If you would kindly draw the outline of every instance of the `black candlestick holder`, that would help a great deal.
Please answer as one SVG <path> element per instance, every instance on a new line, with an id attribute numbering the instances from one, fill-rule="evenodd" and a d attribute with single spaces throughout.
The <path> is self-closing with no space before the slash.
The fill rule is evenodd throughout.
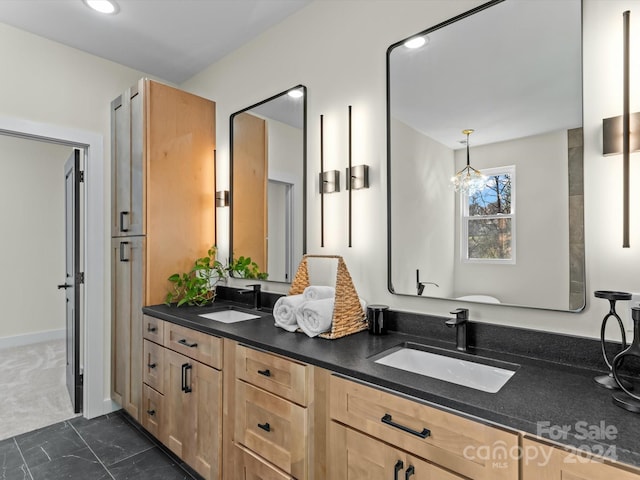
<path id="1" fill-rule="evenodd" d="M 609 374 L 595 377 L 594 380 L 602 387 L 616 390 L 621 388 L 613 374 L 613 367 L 607 356 L 605 336 L 607 321 L 612 317 L 616 319 L 621 332 L 622 342 L 622 351 L 627 349 L 626 335 L 623 322 L 615 310 L 616 301 L 621 300 L 631 300 L 632 296 L 631 293 L 614 291 L 599 290 L 594 292 L 595 298 L 603 298 L 608 300 L 610 304 L 610 311 L 604 316 L 601 327 L 601 347 L 604 360 L 609 370 Z M 632 389 L 631 384 L 621 379 L 621 382 L 624 382 L 624 387 L 628 389 Z"/>
<path id="2" fill-rule="evenodd" d="M 640 396 L 634 394 L 630 392 L 626 382 L 621 379 L 618 371 L 625 358 L 634 357 L 640 358 L 640 308 L 636 307 L 632 307 L 632 319 L 634 323 L 634 337 L 630 346 L 615 357 L 612 363 L 612 371 L 614 378 L 619 384 L 623 392 L 615 393 L 612 399 L 614 404 L 620 407 L 635 413 L 640 413 Z"/>

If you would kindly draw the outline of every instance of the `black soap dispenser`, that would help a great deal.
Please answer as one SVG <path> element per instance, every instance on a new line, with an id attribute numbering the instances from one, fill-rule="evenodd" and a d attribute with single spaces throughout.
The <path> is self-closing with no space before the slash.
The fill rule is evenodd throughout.
<path id="1" fill-rule="evenodd" d="M 635 413 L 640 413 L 640 396 L 631 393 L 619 376 L 619 369 L 625 359 L 632 357 L 636 357 L 640 359 L 640 307 L 632 307 L 632 318 L 634 325 L 634 338 L 629 347 L 614 357 L 612 364 L 612 372 L 616 381 L 624 393 L 620 392 L 613 395 L 613 403 L 620 407 Z"/>

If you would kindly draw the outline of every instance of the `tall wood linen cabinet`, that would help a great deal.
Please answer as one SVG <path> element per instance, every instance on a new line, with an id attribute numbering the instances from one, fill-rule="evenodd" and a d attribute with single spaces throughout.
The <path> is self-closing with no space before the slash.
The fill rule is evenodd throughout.
<path id="1" fill-rule="evenodd" d="M 112 360 L 111 397 L 139 422 L 142 402 L 143 348 L 143 306 L 163 303 L 170 285 L 167 279 L 172 273 L 188 271 L 196 258 L 202 257 L 215 242 L 215 102 L 148 79 L 143 79 L 113 101 L 111 107 L 111 197 L 111 258 Z"/>

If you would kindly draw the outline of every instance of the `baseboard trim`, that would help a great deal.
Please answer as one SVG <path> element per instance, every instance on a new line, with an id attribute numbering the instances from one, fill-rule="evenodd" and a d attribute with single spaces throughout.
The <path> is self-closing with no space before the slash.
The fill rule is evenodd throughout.
<path id="1" fill-rule="evenodd" d="M 7 348 L 24 346 L 48 341 L 64 339 L 66 336 L 66 329 L 61 329 L 59 330 L 52 330 L 32 333 L 7 337 L 0 337 L 0 350 Z"/>

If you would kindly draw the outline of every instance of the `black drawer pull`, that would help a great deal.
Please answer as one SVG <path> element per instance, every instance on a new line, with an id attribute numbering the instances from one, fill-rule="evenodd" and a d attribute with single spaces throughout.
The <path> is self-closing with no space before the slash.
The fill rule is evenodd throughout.
<path id="1" fill-rule="evenodd" d="M 398 475 L 398 474 L 404 467 L 404 465 L 402 461 L 400 460 L 398 460 L 395 465 L 394 468 L 394 480 L 399 480 Z"/>
<path id="2" fill-rule="evenodd" d="M 271 375 L 271 373 L 269 369 L 264 369 L 266 370 L 258 370 L 257 372 L 262 375 L 268 377 L 272 376 Z"/>
<path id="3" fill-rule="evenodd" d="M 120 242 L 119 249 L 119 258 L 121 262 L 129 262 L 129 258 L 126 258 L 125 255 L 125 245 L 127 245 L 130 243 L 128 242 Z"/>
<path id="4" fill-rule="evenodd" d="M 187 343 L 189 342 L 185 339 L 182 339 L 177 342 L 183 345 L 188 347 L 193 348 L 197 347 L 199 345 L 196 343 Z"/>
<path id="5" fill-rule="evenodd" d="M 148 332 L 153 333 L 157 331 L 157 327 L 150 324 L 148 324 L 147 331 Z"/>
<path id="6" fill-rule="evenodd" d="M 125 215 L 129 215 L 129 212 L 125 211 L 121 211 L 120 214 L 119 218 L 120 224 L 120 231 L 122 232 L 126 232 L 130 231 L 128 229 L 124 227 L 124 217 Z"/>
<path id="7" fill-rule="evenodd" d="M 153 369 L 155 369 L 157 365 L 156 363 L 150 363 L 149 365 L 148 363 L 148 368 Z"/>
<path id="8" fill-rule="evenodd" d="M 258 424 L 257 426 L 267 432 L 270 432 L 270 425 L 268 422 L 264 424 Z"/>
<path id="9" fill-rule="evenodd" d="M 147 414 L 150 416 L 155 416 L 156 412 L 155 410 L 147 410 Z"/>
<path id="10" fill-rule="evenodd" d="M 408 467 L 405 473 L 405 480 L 409 480 L 409 477 L 415 474 L 415 469 L 412 465 Z"/>
<path id="11" fill-rule="evenodd" d="M 386 414 L 381 418 L 381 422 L 406 432 L 424 439 L 425 438 L 429 437 L 431 433 L 429 429 L 425 428 L 420 432 L 399 424 L 392 421 L 392 417 L 390 414 Z"/>
<path id="12" fill-rule="evenodd" d="M 194 367 L 188 363 L 186 363 L 182 365 L 182 388 L 181 388 L 183 392 L 188 393 L 192 392 L 192 390 L 191 386 L 187 384 L 188 379 L 187 376 L 187 371 L 192 369 Z"/>

